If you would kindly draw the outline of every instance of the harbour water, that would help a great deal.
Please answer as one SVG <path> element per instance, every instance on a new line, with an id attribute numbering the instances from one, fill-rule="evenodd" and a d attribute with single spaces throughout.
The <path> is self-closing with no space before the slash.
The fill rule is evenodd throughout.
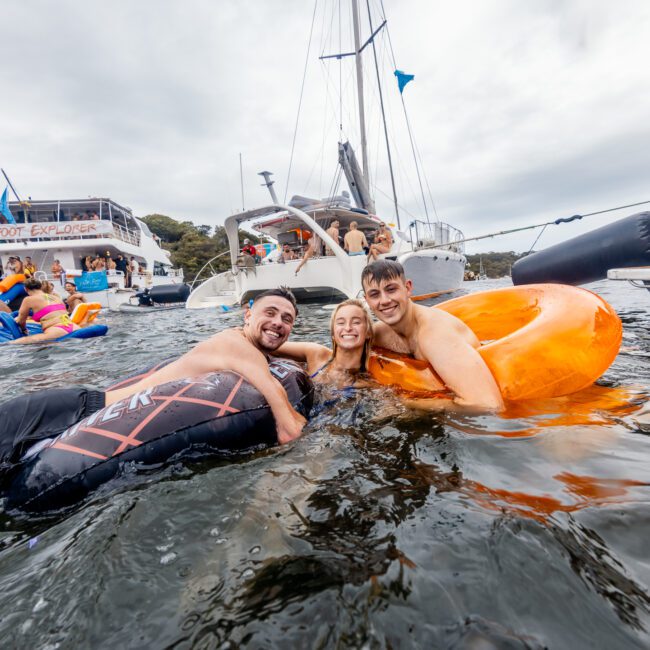
<path id="1" fill-rule="evenodd" d="M 650 381 L 650 294 L 621 283 L 604 282 L 591 286 L 613 304 L 624 322 L 624 347 L 594 397 L 561 399 L 537 411 L 524 408 L 505 417 L 440 415 L 384 407 L 382 392 L 353 396 L 318 414 L 299 442 L 234 461 L 205 460 L 198 464 L 161 467 L 141 472 L 128 467 L 126 476 L 70 513 L 47 517 L 0 516 L 0 636 L 4 648 L 414 648 L 647 648 L 650 644 L 650 566 L 646 549 L 650 531 L 650 438 L 633 422 L 636 405 L 645 401 Z M 28 349 L 2 348 L 0 385 L 3 400 L 27 391 L 78 384 L 101 387 L 164 358 L 179 354 L 217 330 L 238 324 L 242 314 L 176 310 L 149 315 L 109 314 L 110 334 L 104 338 Z M 294 337 L 327 343 L 328 310 L 303 306 Z M 505 285 L 505 281 L 466 283 L 465 292 Z"/>

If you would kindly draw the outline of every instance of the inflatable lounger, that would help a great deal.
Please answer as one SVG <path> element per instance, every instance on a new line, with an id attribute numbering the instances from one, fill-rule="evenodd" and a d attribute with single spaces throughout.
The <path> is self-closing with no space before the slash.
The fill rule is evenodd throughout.
<path id="1" fill-rule="evenodd" d="M 25 335 L 19 327 L 11 314 L 5 313 L 0 313 L 0 344 L 9 342 Z M 44 344 L 56 341 L 60 341 L 71 338 L 82 339 L 104 336 L 108 331 L 108 326 L 96 324 L 88 326 L 63 335 L 58 338 L 43 342 Z M 28 323 L 27 326 L 28 335 L 32 335 L 42 333 L 42 329 L 40 325 L 36 323 Z"/>
<path id="2" fill-rule="evenodd" d="M 277 444 L 274 418 L 263 397 L 239 375 L 231 372 L 215 372 L 196 378 L 173 381 L 141 392 L 102 409 L 83 419 L 55 437 L 40 441 L 28 449 L 3 480 L 8 507 L 31 511 L 49 511 L 78 503 L 92 491 L 122 473 L 127 464 L 150 466 L 187 456 L 208 455 L 227 456 Z M 293 362 L 275 358 L 269 365 L 271 372 L 282 383 L 294 408 L 307 417 L 313 401 L 313 386 L 307 374 Z M 34 395 L 34 399 L 48 399 L 49 390 Z"/>

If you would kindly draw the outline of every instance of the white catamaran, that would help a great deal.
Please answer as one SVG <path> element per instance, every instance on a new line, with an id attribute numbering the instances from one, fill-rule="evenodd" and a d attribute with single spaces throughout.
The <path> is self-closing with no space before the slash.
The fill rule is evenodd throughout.
<path id="1" fill-rule="evenodd" d="M 51 280 L 57 292 L 65 296 L 62 284 L 66 278 L 77 281 L 88 302 L 97 302 L 110 309 L 116 309 L 131 298 L 137 291 L 160 285 L 183 284 L 183 271 L 173 269 L 167 252 L 160 245 L 145 223 L 132 215 L 131 210 L 107 198 L 94 198 L 83 200 L 48 200 L 9 202 L 9 208 L 16 222 L 0 224 L 0 260 L 6 270 L 10 257 L 31 258 L 37 269 L 36 278 Z M 117 269 L 85 274 L 83 258 L 98 256 L 115 260 L 121 255 L 129 263 L 132 257 L 139 269 L 131 274 L 128 288 L 125 273 Z M 54 261 L 58 260 L 65 274 L 51 272 Z M 96 285 L 83 290 L 81 277 Z"/>
<path id="2" fill-rule="evenodd" d="M 351 0 L 354 32 L 354 51 L 347 54 L 338 54 L 319 57 L 323 59 L 355 56 L 363 170 L 358 163 L 349 142 L 340 142 L 338 148 L 338 164 L 348 183 L 354 205 L 347 192 L 317 200 L 295 195 L 286 206 L 278 201 L 269 172 L 262 172 L 271 195 L 272 204 L 228 217 L 224 223 L 229 243 L 231 268 L 199 283 L 200 272 L 186 304 L 187 308 L 203 308 L 241 303 L 270 288 L 281 286 L 290 287 L 299 301 L 335 301 L 359 296 L 362 291 L 360 275 L 367 262 L 366 255 L 348 255 L 341 243 L 353 220 L 364 234 L 369 245 L 373 244 L 379 224 L 395 219 L 392 247 L 380 257 L 399 261 L 414 284 L 413 299 L 424 299 L 458 289 L 463 279 L 466 263 L 461 232 L 444 222 L 412 219 L 406 228 L 402 229 L 395 187 L 380 84 L 378 85 L 394 201 L 395 216 L 385 221 L 377 217 L 369 189 L 368 155 L 366 146 L 362 59 L 362 52 L 370 43 L 374 54 L 374 39 L 385 25 L 385 21 L 376 29 L 371 28 L 371 37 L 361 46 L 357 0 Z M 308 237 L 315 235 L 320 241 L 312 258 L 296 274 L 299 259 L 278 263 L 278 252 L 268 255 L 258 265 L 240 251 L 240 229 L 251 231 L 282 246 L 286 244 L 301 257 Z M 335 242 L 326 231 L 336 219 L 339 223 L 339 240 Z M 211 269 L 210 261 L 204 268 Z"/>

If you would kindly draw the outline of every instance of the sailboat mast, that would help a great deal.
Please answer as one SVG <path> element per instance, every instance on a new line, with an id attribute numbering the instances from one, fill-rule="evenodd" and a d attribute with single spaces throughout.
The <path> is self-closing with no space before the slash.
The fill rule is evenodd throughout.
<path id="1" fill-rule="evenodd" d="M 363 175 L 367 188 L 370 189 L 366 133 L 363 85 L 363 76 L 362 63 L 360 49 L 361 48 L 360 37 L 359 12 L 357 0 L 352 0 L 353 25 L 354 37 L 356 73 L 359 113 L 360 128 L 362 155 Z"/>

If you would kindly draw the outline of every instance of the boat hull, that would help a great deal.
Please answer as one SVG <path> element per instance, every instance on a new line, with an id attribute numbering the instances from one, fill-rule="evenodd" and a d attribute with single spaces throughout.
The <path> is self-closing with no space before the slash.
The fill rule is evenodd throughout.
<path id="1" fill-rule="evenodd" d="M 365 255 L 345 257 L 342 261 L 333 256 L 310 259 L 296 275 L 299 260 L 288 262 L 284 264 L 273 263 L 222 273 L 212 277 L 193 290 L 186 304 L 188 308 L 208 308 L 247 302 L 264 291 L 281 286 L 290 288 L 300 303 L 328 302 L 339 302 L 347 298 L 362 297 L 361 273 L 368 263 Z M 427 249 L 388 257 L 403 263 L 407 277 L 414 282 L 414 299 L 424 299 L 457 290 L 462 283 L 466 260 L 462 254 L 441 249 Z"/>

